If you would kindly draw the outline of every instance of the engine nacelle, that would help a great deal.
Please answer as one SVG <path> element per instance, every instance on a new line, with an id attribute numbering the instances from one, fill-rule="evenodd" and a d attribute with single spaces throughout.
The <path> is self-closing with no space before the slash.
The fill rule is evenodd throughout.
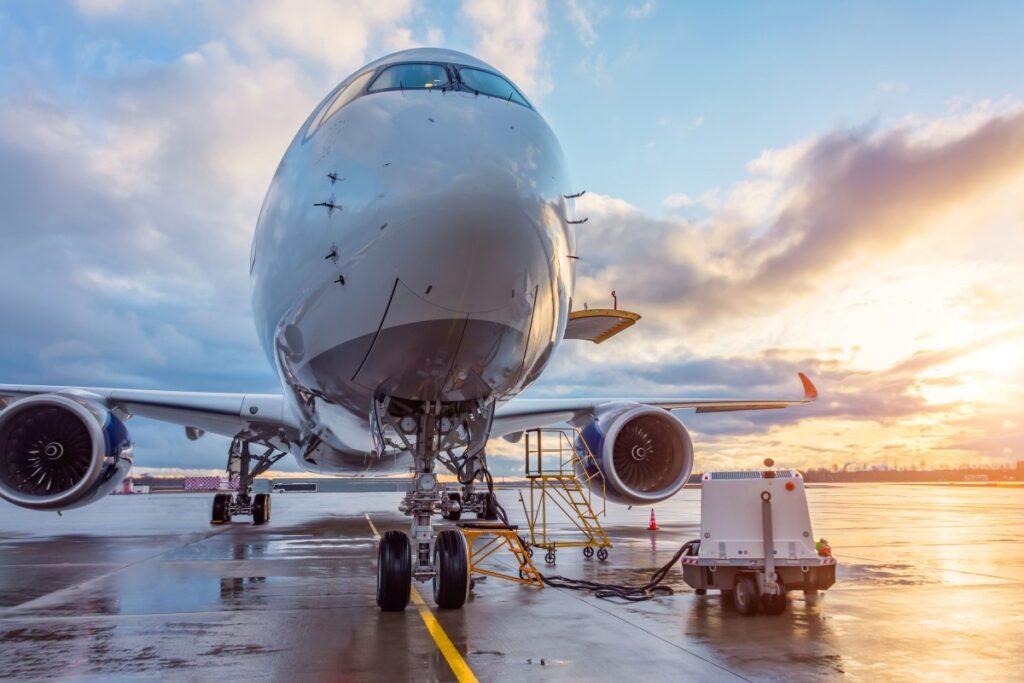
<path id="1" fill-rule="evenodd" d="M 686 484 L 694 464 L 692 441 L 684 425 L 669 412 L 659 408 L 631 403 L 609 405 L 599 411 L 595 420 L 582 429 L 576 446 L 583 471 L 578 474 L 588 479 L 592 490 L 613 502 L 632 505 L 657 503 L 674 495 Z M 595 469 L 604 478 L 594 477 Z"/>
<path id="2" fill-rule="evenodd" d="M 132 445 L 123 422 L 97 400 L 89 396 L 70 393 L 36 395 L 15 401 L 0 412 L 0 497 L 21 507 L 43 510 L 62 510 L 82 506 L 104 497 L 120 484 L 130 471 L 133 455 Z"/>

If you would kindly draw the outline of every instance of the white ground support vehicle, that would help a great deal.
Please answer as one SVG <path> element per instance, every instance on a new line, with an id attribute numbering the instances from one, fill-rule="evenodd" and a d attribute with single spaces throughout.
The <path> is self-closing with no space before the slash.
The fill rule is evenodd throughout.
<path id="1" fill-rule="evenodd" d="M 826 589 L 834 584 L 836 564 L 826 545 L 822 555 L 815 547 L 803 477 L 795 470 L 765 470 L 759 471 L 708 472 L 702 476 L 701 509 L 701 532 L 699 543 L 693 543 L 681 560 L 686 583 L 702 595 L 709 589 L 721 590 L 724 599 L 730 599 L 738 612 L 749 617 L 762 608 L 766 614 L 781 614 L 786 608 L 786 591 L 802 589 L 811 600 L 817 598 L 817 591 Z"/>

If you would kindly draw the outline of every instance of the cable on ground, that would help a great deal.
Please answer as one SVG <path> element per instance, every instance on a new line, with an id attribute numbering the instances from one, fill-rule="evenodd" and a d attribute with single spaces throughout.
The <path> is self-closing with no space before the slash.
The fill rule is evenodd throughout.
<path id="1" fill-rule="evenodd" d="M 652 599 L 660 595 L 671 595 L 675 593 L 670 587 L 660 585 L 683 555 L 687 554 L 699 544 L 699 540 L 691 540 L 681 546 L 670 561 L 654 572 L 647 584 L 636 586 L 608 583 L 603 583 L 560 576 L 540 576 L 545 584 L 553 587 L 584 591 L 592 591 L 596 597 L 603 599 L 618 600 L 625 602 L 640 602 Z"/>

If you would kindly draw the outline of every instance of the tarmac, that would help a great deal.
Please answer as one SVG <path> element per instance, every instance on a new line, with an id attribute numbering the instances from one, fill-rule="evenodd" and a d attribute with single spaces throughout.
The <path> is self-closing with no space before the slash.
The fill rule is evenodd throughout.
<path id="1" fill-rule="evenodd" d="M 172 494 L 112 497 L 61 516 L 0 506 L 0 678 L 20 680 L 280 680 L 396 681 L 651 680 L 1020 680 L 1024 639 L 1024 489 L 885 484 L 821 486 L 808 489 L 816 535 L 829 538 L 839 565 L 836 585 L 812 606 L 797 591 L 783 616 L 742 617 L 723 605 L 717 595 L 696 596 L 673 570 L 667 583 L 676 593 L 643 603 L 619 605 L 582 593 L 553 588 L 535 589 L 492 578 L 478 582 L 464 610 L 442 611 L 434 608 L 429 584 L 417 587 L 419 597 L 404 613 L 380 613 L 374 602 L 376 549 L 374 529 L 407 528 L 395 493 L 275 494 L 272 523 L 256 528 L 239 517 L 232 525 L 209 526 L 209 494 Z M 606 525 L 614 544 L 609 561 L 585 560 L 578 549 L 562 549 L 553 568 L 534 558 L 542 572 L 616 583 L 641 583 L 685 541 L 698 535 L 699 490 L 688 489 L 656 508 L 660 531 L 646 531 L 650 509 L 609 507 Z M 514 490 L 499 495 L 514 517 L 522 517 Z"/>

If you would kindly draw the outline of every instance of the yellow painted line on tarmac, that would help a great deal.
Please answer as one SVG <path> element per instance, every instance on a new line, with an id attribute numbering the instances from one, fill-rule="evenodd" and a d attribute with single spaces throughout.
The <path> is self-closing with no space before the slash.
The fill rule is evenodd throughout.
<path id="1" fill-rule="evenodd" d="M 370 517 L 369 513 L 363 513 L 368 523 L 375 539 L 380 539 L 380 534 Z"/>
<path id="2" fill-rule="evenodd" d="M 417 607 L 423 621 L 439 649 L 451 668 L 459 683 L 478 683 L 478 680 L 449 637 L 431 610 L 426 604 L 415 587 L 411 591 L 411 598 Z"/>
<path id="3" fill-rule="evenodd" d="M 458 650 L 416 588 L 412 587 L 410 591 L 410 598 L 417 608 L 421 618 L 439 650 L 444 657 L 459 683 L 478 683 L 478 680 Z M 380 534 L 370 517 L 369 513 L 363 513 L 375 538 L 380 539 Z"/>

